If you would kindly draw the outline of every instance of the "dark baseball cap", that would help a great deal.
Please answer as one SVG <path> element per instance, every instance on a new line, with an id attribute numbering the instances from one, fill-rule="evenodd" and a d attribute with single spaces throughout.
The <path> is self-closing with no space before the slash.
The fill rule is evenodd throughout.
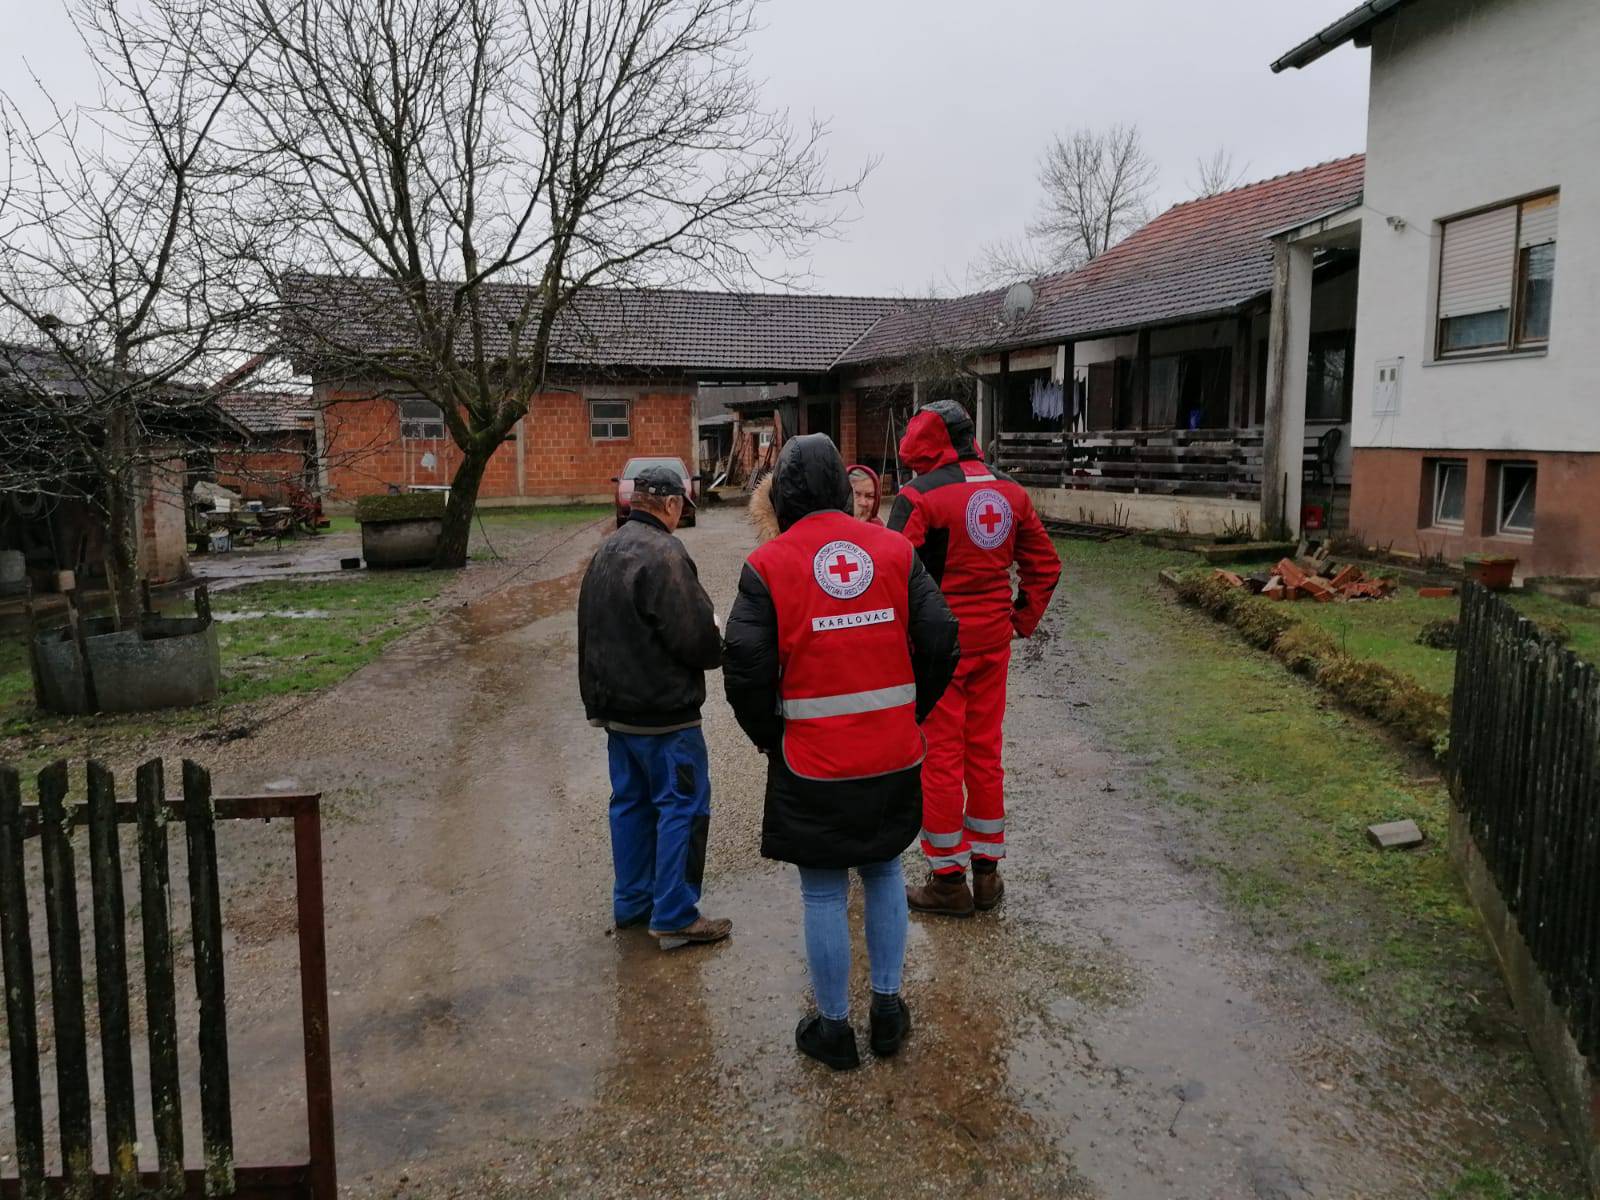
<path id="1" fill-rule="evenodd" d="M 640 469 L 633 479 L 634 491 L 661 497 L 676 496 L 683 497 L 687 506 L 694 507 L 694 502 L 688 491 L 685 478 L 669 466 L 653 465 Z"/>

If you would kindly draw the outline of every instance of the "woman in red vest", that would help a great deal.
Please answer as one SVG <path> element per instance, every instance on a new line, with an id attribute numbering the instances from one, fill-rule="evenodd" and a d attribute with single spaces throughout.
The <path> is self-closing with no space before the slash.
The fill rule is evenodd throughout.
<path id="1" fill-rule="evenodd" d="M 921 824 L 920 766 L 926 749 L 918 725 L 942 695 L 958 661 L 957 625 L 940 592 L 905 538 L 853 516 L 853 495 L 844 462 L 825 434 L 790 439 L 780 456 L 769 490 L 752 503 L 768 504 L 778 533 L 748 557 L 727 626 L 723 665 L 726 693 L 741 726 L 769 760 L 761 854 L 799 866 L 808 961 L 819 1012 L 802 1019 L 795 1036 L 800 1051 L 838 1070 L 860 1065 L 848 1004 L 850 949 L 846 903 L 850 868 L 861 876 L 866 894 L 866 935 L 871 971 L 870 1045 L 879 1056 L 894 1055 L 910 1028 L 910 1012 L 899 995 L 908 917 L 899 856 L 916 837 Z"/>

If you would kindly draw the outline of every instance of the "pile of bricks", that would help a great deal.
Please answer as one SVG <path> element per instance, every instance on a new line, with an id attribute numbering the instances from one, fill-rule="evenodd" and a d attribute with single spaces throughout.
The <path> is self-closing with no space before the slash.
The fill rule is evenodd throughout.
<path id="1" fill-rule="evenodd" d="M 1231 586 L 1253 592 L 1274 600 L 1312 599 L 1318 602 L 1331 602 L 1336 600 L 1381 599 L 1393 593 L 1397 586 L 1395 580 L 1367 575 L 1360 567 L 1350 564 L 1338 568 L 1324 558 L 1291 559 L 1283 558 L 1269 573 L 1245 576 L 1219 569 L 1215 574 Z"/>

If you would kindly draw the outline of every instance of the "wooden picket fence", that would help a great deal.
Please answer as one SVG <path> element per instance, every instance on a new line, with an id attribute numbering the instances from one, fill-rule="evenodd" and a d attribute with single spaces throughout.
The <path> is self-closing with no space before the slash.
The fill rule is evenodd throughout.
<path id="1" fill-rule="evenodd" d="M 87 764 L 87 803 L 68 805 L 68 765 L 57 762 L 37 775 L 38 805 L 24 805 L 18 772 L 0 765 L 0 923 L 18 1174 L 0 1180 L 2 1200 L 40 1200 L 44 1197 L 221 1197 L 332 1200 L 336 1195 L 321 862 L 319 794 L 213 797 L 208 771 L 185 760 L 182 800 L 166 798 L 162 763 L 155 759 L 138 768 L 134 802 L 118 802 L 113 774 L 98 761 Z M 309 1162 L 284 1166 L 236 1167 L 228 1047 L 222 914 L 216 841 L 217 820 L 288 818 L 294 825 Z M 186 1169 L 167 829 L 175 823 L 184 830 L 198 1019 L 197 1042 L 203 1168 Z M 157 1170 L 140 1170 L 123 869 L 118 826 L 137 824 L 138 878 L 150 1103 Z M 61 1174 L 47 1176 L 38 1015 L 25 843 L 36 836 L 40 842 Z M 93 942 L 108 1172 L 95 1171 L 84 977 L 73 828 L 87 824 Z"/>
<path id="2" fill-rule="evenodd" d="M 1481 585 L 1471 583 L 1463 596 L 1451 730 L 1448 774 L 1453 798 L 1556 1004 L 1561 1007 L 1581 1052 L 1600 1065 L 1600 886 L 1600 671 L 1541 635 L 1535 625 Z"/>

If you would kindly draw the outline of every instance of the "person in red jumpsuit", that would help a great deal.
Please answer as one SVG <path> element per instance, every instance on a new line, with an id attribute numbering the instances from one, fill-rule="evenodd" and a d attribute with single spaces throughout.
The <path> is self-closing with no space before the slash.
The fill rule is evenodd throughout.
<path id="1" fill-rule="evenodd" d="M 910 539 L 959 621 L 961 657 L 954 679 L 922 728 L 928 744 L 923 769 L 924 820 L 920 843 L 931 868 L 926 884 L 906 889 L 910 907 L 921 912 L 962 917 L 996 906 L 1004 893 L 998 866 L 1005 853 L 1002 730 L 1011 639 L 1033 634 L 1059 581 L 1062 565 L 1025 489 L 984 462 L 974 443 L 973 420 L 958 402 L 942 399 L 915 412 L 899 447 L 900 460 L 917 475 L 896 498 L 887 524 Z M 1017 568 L 1018 584 L 1013 591 L 1012 566 Z"/>

